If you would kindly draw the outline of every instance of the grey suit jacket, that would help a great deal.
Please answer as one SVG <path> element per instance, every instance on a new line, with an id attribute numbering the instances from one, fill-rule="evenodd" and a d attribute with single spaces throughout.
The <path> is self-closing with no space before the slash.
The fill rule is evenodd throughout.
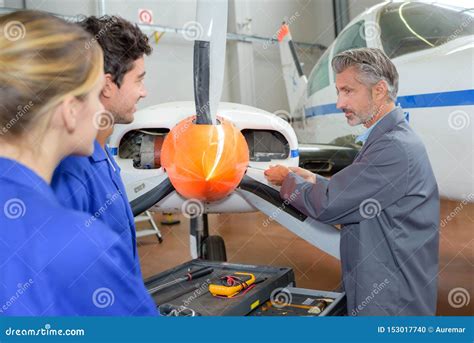
<path id="1" fill-rule="evenodd" d="M 308 183 L 292 172 L 284 180 L 280 193 L 283 199 L 292 199 L 291 204 L 309 216 L 327 224 L 342 224 L 340 249 L 344 289 L 347 295 L 348 315 L 434 315 L 436 310 L 439 240 L 439 196 L 437 184 L 423 143 L 405 120 L 402 109 L 396 108 L 378 122 L 352 164 L 336 174 L 329 180 L 318 175 L 316 184 Z"/>

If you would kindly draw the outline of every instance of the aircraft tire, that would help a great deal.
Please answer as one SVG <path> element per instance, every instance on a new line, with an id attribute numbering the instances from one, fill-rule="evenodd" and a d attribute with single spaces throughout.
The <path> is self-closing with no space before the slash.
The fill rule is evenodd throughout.
<path id="1" fill-rule="evenodd" d="M 203 243 L 202 250 L 203 259 L 213 261 L 220 261 L 224 262 L 227 261 L 225 243 L 222 237 L 217 235 L 211 235 L 206 238 Z"/>

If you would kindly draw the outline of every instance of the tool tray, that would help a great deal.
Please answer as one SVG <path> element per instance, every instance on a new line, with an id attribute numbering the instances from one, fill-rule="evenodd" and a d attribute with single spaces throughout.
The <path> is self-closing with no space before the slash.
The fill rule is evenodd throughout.
<path id="1" fill-rule="evenodd" d="M 193 310 L 203 316 L 242 316 L 247 314 L 271 297 L 272 292 L 276 289 L 294 285 L 295 280 L 292 268 L 280 267 L 249 265 L 220 262 L 214 262 L 205 260 L 195 259 L 151 277 L 145 280 L 145 285 L 147 289 L 175 280 L 185 275 L 190 269 L 195 270 L 204 267 L 210 267 L 214 269 L 212 273 L 190 281 L 183 282 L 159 291 L 152 295 L 157 306 L 167 303 L 177 307 L 184 306 Z M 208 284 L 215 283 L 222 276 L 232 274 L 236 272 L 246 272 L 254 274 L 257 281 L 266 278 L 264 282 L 258 284 L 246 293 L 232 298 L 222 298 L 213 296 L 208 290 Z"/>
<path id="2" fill-rule="evenodd" d="M 288 287 L 283 290 L 286 294 L 281 297 L 274 295 L 274 299 L 284 299 L 284 304 L 278 303 L 272 302 L 268 301 L 263 303 L 249 314 L 251 316 L 341 316 L 346 314 L 346 298 L 344 293 L 298 288 Z M 301 308 L 304 307 L 310 307 L 316 303 L 319 299 L 330 299 L 334 300 L 319 314 L 313 314 L 306 309 Z"/>

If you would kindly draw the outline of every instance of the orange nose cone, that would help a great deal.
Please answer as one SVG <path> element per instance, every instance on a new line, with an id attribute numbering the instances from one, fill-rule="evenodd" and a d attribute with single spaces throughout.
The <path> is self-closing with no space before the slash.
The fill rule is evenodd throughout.
<path id="1" fill-rule="evenodd" d="M 183 120 L 174 127 L 166 137 L 162 149 L 161 162 L 167 172 L 171 182 L 178 193 L 187 198 L 198 199 L 202 201 L 214 201 L 222 199 L 234 190 L 241 181 L 249 162 L 248 146 L 241 132 L 230 122 L 220 119 L 221 125 L 198 125 L 193 123 L 195 116 Z"/>

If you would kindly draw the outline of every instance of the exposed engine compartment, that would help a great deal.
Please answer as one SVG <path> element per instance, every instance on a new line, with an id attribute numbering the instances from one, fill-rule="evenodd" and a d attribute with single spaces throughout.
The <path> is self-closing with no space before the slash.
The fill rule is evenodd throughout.
<path id="1" fill-rule="evenodd" d="M 165 137 L 169 133 L 169 129 L 163 128 L 153 128 L 151 129 L 141 129 L 128 131 L 121 140 L 118 151 L 119 157 L 123 159 L 132 159 L 134 168 L 137 169 L 157 169 L 161 167 L 161 150 Z M 288 158 L 290 151 L 289 141 L 279 132 L 273 130 L 245 129 L 241 131 L 248 145 L 250 161 L 261 162 L 268 162 L 275 159 L 284 159 Z"/>

